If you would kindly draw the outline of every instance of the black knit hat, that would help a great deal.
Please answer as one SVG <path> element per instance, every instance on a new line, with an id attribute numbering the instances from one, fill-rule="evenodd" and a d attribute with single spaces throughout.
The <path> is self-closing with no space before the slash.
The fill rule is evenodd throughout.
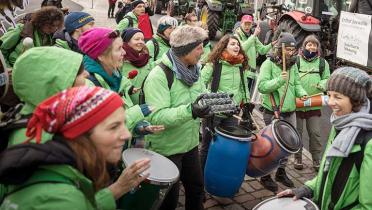
<path id="1" fill-rule="evenodd" d="M 128 28 L 124 30 L 123 31 L 121 35 L 121 39 L 122 38 L 124 42 L 129 42 L 132 37 L 137 33 L 143 33 L 140 29 L 136 28 Z"/>
<path id="2" fill-rule="evenodd" d="M 329 79 L 327 83 L 327 91 L 335 91 L 340 93 L 346 96 L 355 101 L 363 102 L 368 97 L 372 97 L 372 81 L 370 77 L 366 72 L 356 68 L 352 67 L 341 67 L 333 72 Z"/>
<path id="3" fill-rule="evenodd" d="M 141 0 L 138 0 L 134 1 L 131 3 L 132 7 L 133 10 L 136 6 L 137 7 L 139 4 L 146 4 Z"/>

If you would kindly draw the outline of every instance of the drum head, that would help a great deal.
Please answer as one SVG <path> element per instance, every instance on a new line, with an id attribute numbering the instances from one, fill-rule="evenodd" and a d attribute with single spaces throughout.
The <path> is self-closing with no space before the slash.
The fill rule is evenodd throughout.
<path id="1" fill-rule="evenodd" d="M 150 163 L 150 167 L 147 171 L 150 175 L 147 179 L 160 185 L 172 184 L 178 180 L 179 175 L 179 171 L 175 164 L 167 158 L 155 152 L 148 150 L 140 148 L 129 148 L 124 151 L 122 155 L 123 161 L 126 166 L 129 166 L 139 159 L 147 158 L 151 160 Z"/>
<path id="2" fill-rule="evenodd" d="M 241 138 L 251 138 L 252 134 L 253 133 L 249 130 L 242 127 L 238 125 L 232 126 L 220 125 L 216 127 L 216 130 L 223 134 L 225 134 L 229 136 Z"/>
<path id="3" fill-rule="evenodd" d="M 292 152 L 297 152 L 302 146 L 299 135 L 296 129 L 289 123 L 285 121 L 281 120 L 274 122 L 274 127 L 273 127 L 275 135 L 277 138 L 280 144 L 286 148 L 288 150 Z"/>
<path id="4" fill-rule="evenodd" d="M 314 203 L 310 200 L 306 198 L 303 198 L 295 201 L 294 202 L 292 197 L 286 197 L 280 198 L 275 197 L 264 200 L 253 208 L 252 210 L 272 210 L 276 209 L 295 210 L 319 210 L 315 203 Z"/>

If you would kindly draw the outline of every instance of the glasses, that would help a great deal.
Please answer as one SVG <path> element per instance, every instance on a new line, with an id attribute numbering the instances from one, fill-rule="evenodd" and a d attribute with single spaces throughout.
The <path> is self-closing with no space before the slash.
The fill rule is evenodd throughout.
<path id="1" fill-rule="evenodd" d="M 291 52 L 292 53 L 296 52 L 297 49 L 295 48 L 285 48 L 286 53 L 287 52 Z"/>

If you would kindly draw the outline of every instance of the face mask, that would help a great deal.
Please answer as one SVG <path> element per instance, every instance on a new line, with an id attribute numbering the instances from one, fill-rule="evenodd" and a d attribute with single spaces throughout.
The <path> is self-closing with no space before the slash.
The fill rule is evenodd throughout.
<path id="1" fill-rule="evenodd" d="M 316 57 L 318 53 L 316 52 L 311 52 L 306 49 L 304 49 L 303 52 L 304 57 L 307 59 L 311 59 L 315 57 L 315 55 Z"/>

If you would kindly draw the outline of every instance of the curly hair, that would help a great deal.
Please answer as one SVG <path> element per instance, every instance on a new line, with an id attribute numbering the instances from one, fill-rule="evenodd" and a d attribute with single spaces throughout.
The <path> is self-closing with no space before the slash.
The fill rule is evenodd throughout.
<path id="1" fill-rule="evenodd" d="M 62 28 L 64 21 L 64 16 L 61 10 L 56 7 L 52 6 L 45 6 L 47 7 L 43 7 L 39 10 L 33 13 L 31 17 L 31 21 L 32 25 L 38 29 L 40 29 L 44 26 L 47 25 L 54 25 L 57 21 L 58 23 L 58 28 Z"/>
<path id="2" fill-rule="evenodd" d="M 230 34 L 225 34 L 215 46 L 211 52 L 208 57 L 208 61 L 206 62 L 214 63 L 219 61 L 223 51 L 225 50 L 230 40 L 230 39 L 234 39 L 238 41 L 239 47 L 240 47 L 239 54 L 241 54 L 244 56 L 244 60 L 242 64 L 244 69 L 246 70 L 248 67 L 248 58 L 246 55 L 246 54 L 242 48 L 242 47 L 238 38 Z"/>

